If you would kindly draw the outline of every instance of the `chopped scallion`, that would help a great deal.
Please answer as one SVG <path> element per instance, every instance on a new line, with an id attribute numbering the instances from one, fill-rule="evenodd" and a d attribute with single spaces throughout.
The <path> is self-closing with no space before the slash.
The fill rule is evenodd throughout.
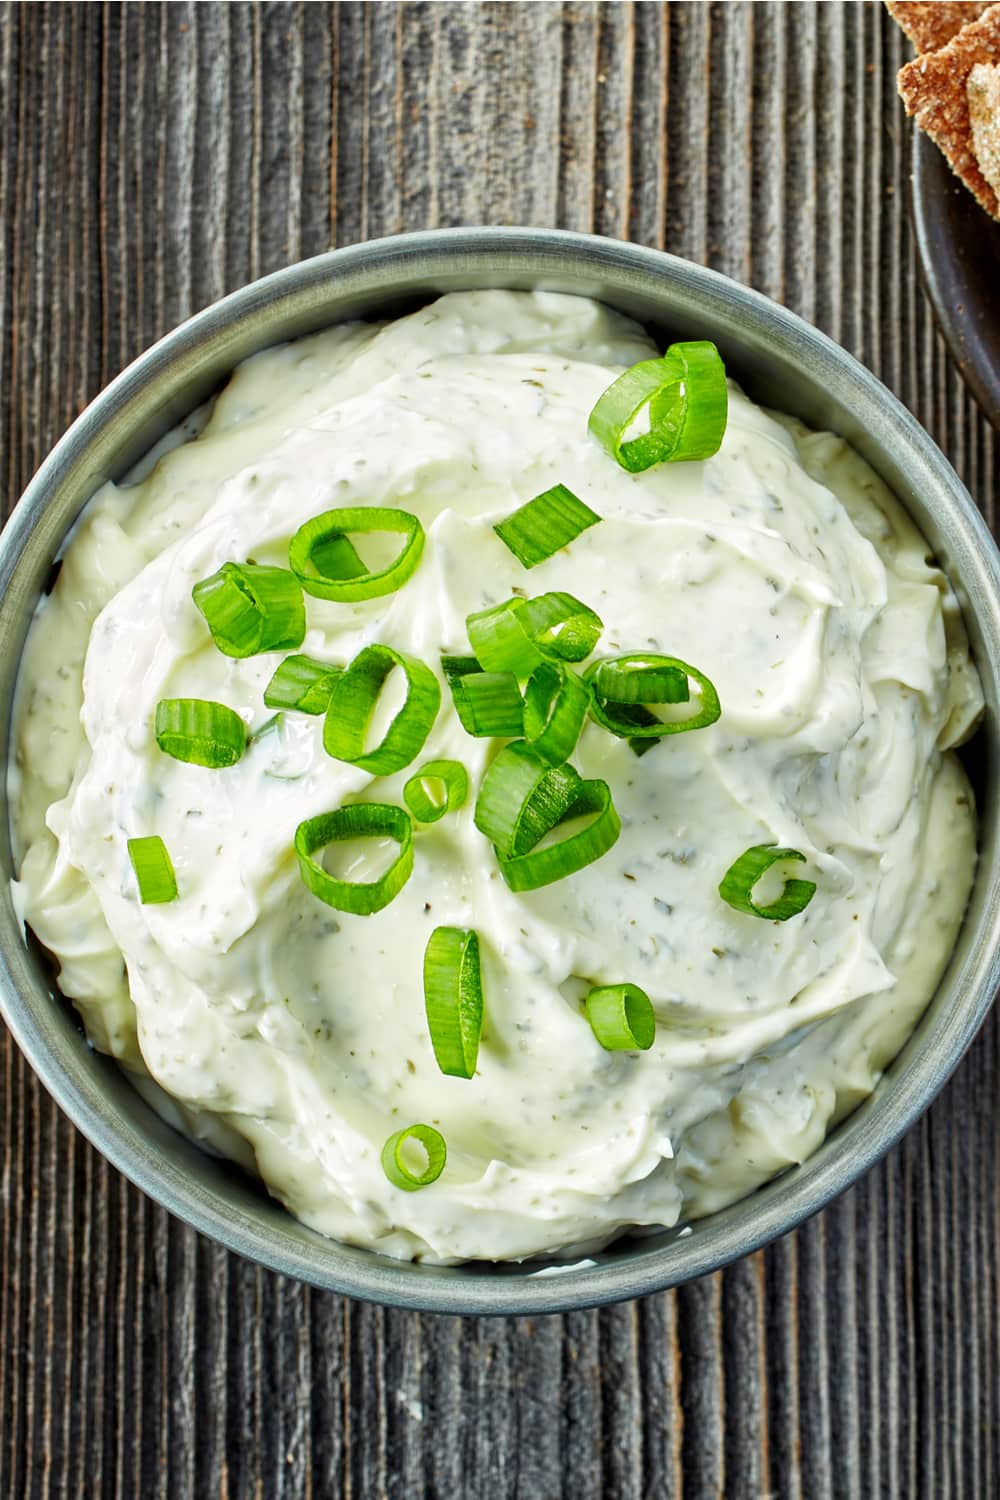
<path id="1" fill-rule="evenodd" d="M 589 415 L 589 430 L 622 468 L 636 473 L 664 461 L 706 459 L 718 451 L 725 433 L 728 405 L 725 367 L 714 344 L 706 340 L 672 344 L 663 358 L 643 361 L 624 372 L 604 392 Z M 645 414 L 649 420 L 646 431 L 635 431 Z"/>
<path id="2" fill-rule="evenodd" d="M 141 904 L 163 904 L 171 902 L 177 898 L 178 892 L 174 868 L 168 851 L 161 837 L 155 835 L 129 839 L 127 843 L 127 850 L 137 882 Z"/>
<path id="3" fill-rule="evenodd" d="M 412 576 L 420 560 L 425 540 L 423 528 L 417 517 L 405 511 L 388 507 L 362 506 L 330 510 L 309 520 L 294 534 L 289 547 L 290 567 L 306 592 L 317 597 L 342 602 L 356 602 L 394 593 Z M 367 568 L 349 539 L 352 534 L 391 533 L 403 536 L 402 550 L 388 567 L 372 571 Z"/>
<path id="4" fill-rule="evenodd" d="M 637 986 L 628 982 L 611 985 L 599 986 L 590 990 L 585 1002 L 587 1017 L 597 1040 L 604 1049 L 611 1051 L 649 1050 L 655 1038 L 655 1018 L 652 1005 L 646 993 Z"/>
<path id="5" fill-rule="evenodd" d="M 425 824 L 436 822 L 447 813 L 462 806 L 467 798 L 469 785 L 468 774 L 459 762 L 452 760 L 432 760 L 423 765 L 405 784 L 402 796 L 412 817 Z M 444 795 L 437 795 L 439 786 Z"/>
<path id="6" fill-rule="evenodd" d="M 754 886 L 771 867 L 783 861 L 805 862 L 805 855 L 795 849 L 770 845 L 749 847 L 730 867 L 719 886 L 719 894 L 734 910 L 767 920 L 784 921 L 802 912 L 811 900 L 817 888 L 814 882 L 798 879 L 790 879 L 785 882 L 782 894 L 776 901 L 766 906 L 758 906 L 752 899 Z"/>
<path id="7" fill-rule="evenodd" d="M 434 1053 L 441 1073 L 470 1080 L 475 1073 L 483 1015 L 483 999 L 478 935 L 475 931 L 451 927 L 438 927 L 431 935 L 425 951 L 423 973 L 426 1017 Z"/>
<path id="8" fill-rule="evenodd" d="M 195 584 L 191 592 L 195 604 L 207 622 L 217 649 L 230 657 L 244 658 L 264 652 L 293 649 L 301 644 L 305 633 L 305 613 L 301 587 L 291 572 L 281 568 L 226 562 L 214 575 Z"/>
<path id="9" fill-rule="evenodd" d="M 531 568 L 546 560 L 571 542 L 585 530 L 599 522 L 601 518 L 564 485 L 557 484 L 526 503 L 494 527 L 495 532 L 524 567 Z"/>
<path id="10" fill-rule="evenodd" d="M 155 713 L 155 738 L 160 749 L 175 759 L 213 769 L 230 767 L 240 760 L 245 750 L 247 734 L 245 722 L 234 710 L 218 702 L 195 699 L 165 699 L 158 702 Z"/>
<path id="11" fill-rule="evenodd" d="M 326 752 L 332 757 L 359 767 L 375 775 L 389 775 L 407 766 L 420 751 L 435 720 L 440 704 L 440 686 L 433 672 L 423 663 L 381 644 L 365 647 L 334 681 L 325 719 L 323 741 Z M 397 667 L 403 672 L 407 683 L 405 702 L 391 722 L 380 744 L 369 752 L 364 747 L 374 709 L 389 674 Z"/>
<path id="12" fill-rule="evenodd" d="M 386 1177 L 395 1186 L 406 1191 L 414 1191 L 430 1185 L 440 1177 L 447 1161 L 447 1150 L 444 1138 L 434 1127 L 424 1124 L 415 1124 L 392 1134 L 385 1143 L 381 1155 L 381 1163 Z M 414 1159 L 419 1157 L 419 1167 Z"/>
<path id="13" fill-rule="evenodd" d="M 376 803 L 357 803 L 302 821 L 296 830 L 294 843 L 301 877 L 310 891 L 329 906 L 341 911 L 364 916 L 380 911 L 392 901 L 408 880 L 413 868 L 412 824 L 408 813 L 399 807 Z M 361 838 L 392 839 L 399 845 L 399 853 L 387 871 L 377 880 L 370 882 L 342 880 L 330 874 L 318 857 L 330 844 Z"/>

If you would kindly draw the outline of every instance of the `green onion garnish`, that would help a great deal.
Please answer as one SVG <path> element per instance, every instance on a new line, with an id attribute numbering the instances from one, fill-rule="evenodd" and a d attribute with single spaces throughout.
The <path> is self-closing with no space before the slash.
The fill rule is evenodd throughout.
<path id="1" fill-rule="evenodd" d="M 406 1191 L 414 1191 L 429 1185 L 439 1178 L 446 1164 L 447 1150 L 443 1136 L 434 1128 L 425 1124 L 415 1124 L 393 1134 L 385 1143 L 381 1156 L 381 1163 L 386 1176 L 393 1185 Z M 421 1160 L 419 1169 L 414 1170 L 413 1160 L 418 1154 Z"/>
<path id="2" fill-rule="evenodd" d="M 598 859 L 615 844 L 621 831 L 621 824 L 606 783 L 600 780 L 582 781 L 579 793 L 559 823 L 594 813 L 594 819 L 581 830 L 557 842 L 534 848 L 523 855 L 506 857 L 498 852 L 501 874 L 510 889 L 517 892 L 540 888 L 572 874 Z"/>
<path id="3" fill-rule="evenodd" d="M 472 656 L 442 655 L 440 659 L 442 671 L 450 687 L 456 679 L 463 676 L 483 672 L 483 667 L 476 657 Z"/>
<path id="4" fill-rule="evenodd" d="M 596 721 L 618 737 L 642 740 L 704 728 L 719 719 L 721 710 L 717 691 L 708 678 L 697 669 L 677 658 L 645 653 L 634 653 L 607 661 L 594 662 L 585 672 L 585 679 L 593 693 L 591 712 Z M 696 713 L 680 719 L 661 720 L 643 706 L 649 703 L 676 703 L 688 701 L 690 697 L 689 680 L 695 682 L 700 698 L 700 708 Z M 626 694 L 623 699 L 611 698 L 608 689 Z"/>
<path id="5" fill-rule="evenodd" d="M 483 1003 L 478 934 L 474 931 L 450 927 L 438 927 L 431 935 L 425 951 L 423 973 L 426 1017 L 434 1053 L 441 1072 L 450 1076 L 472 1079 L 475 1071 L 482 1025 Z"/>
<path id="6" fill-rule="evenodd" d="M 514 598 L 498 606 L 468 615 L 466 622 L 466 628 L 481 669 L 496 672 L 511 671 L 518 677 L 527 677 L 543 659 L 531 639 L 518 613 L 524 601 Z"/>
<path id="7" fill-rule="evenodd" d="M 383 596 L 395 592 L 411 577 L 419 562 L 424 544 L 424 531 L 418 518 L 402 510 L 384 507 L 364 506 L 330 510 L 309 520 L 292 537 L 289 548 L 290 567 L 307 593 L 314 596 L 342 602 L 354 602 Z M 349 539 L 349 534 L 386 532 L 403 535 L 404 545 L 395 560 L 385 568 L 374 572 L 366 567 Z"/>
<path id="8" fill-rule="evenodd" d="M 481 782 L 474 815 L 475 826 L 493 842 L 502 857 L 524 854 L 535 846 L 544 835 L 560 821 L 579 794 L 583 784 L 576 769 L 567 765 L 552 767 L 521 740 L 504 747 L 489 766 Z"/>
<path id="9" fill-rule="evenodd" d="M 214 769 L 232 766 L 240 760 L 245 750 L 247 733 L 244 721 L 234 710 L 220 703 L 198 699 L 169 699 L 158 702 L 155 713 L 155 738 L 160 749 L 178 760 Z"/>
<path id="10" fill-rule="evenodd" d="M 521 735 L 523 706 L 521 694 L 516 677 L 511 672 L 475 672 L 452 676 L 449 681 L 456 711 L 463 728 L 471 735 L 481 737 L 512 737 Z"/>
<path id="11" fill-rule="evenodd" d="M 468 616 L 466 625 L 472 647 L 484 671 L 495 672 L 511 671 L 519 678 L 529 676 L 543 660 L 581 661 L 592 651 L 604 626 L 595 612 L 572 596 L 564 593 L 548 593 L 532 599 L 511 599 L 500 605 Z"/>
<path id="12" fill-rule="evenodd" d="M 127 851 L 137 880 L 140 903 L 145 904 L 161 904 L 171 902 L 177 898 L 178 892 L 174 868 L 168 851 L 162 839 L 156 835 L 129 839 L 127 843 Z"/>
<path id="13" fill-rule="evenodd" d="M 752 899 L 753 888 L 764 873 L 774 865 L 785 860 L 804 862 L 806 857 L 798 850 L 772 845 L 750 847 L 730 867 L 719 886 L 719 895 L 734 909 L 746 914 L 770 920 L 783 921 L 800 913 L 809 903 L 817 888 L 814 882 L 797 879 L 786 880 L 782 894 L 778 900 L 767 906 L 757 906 Z"/>
<path id="14" fill-rule="evenodd" d="M 676 703 L 689 701 L 688 668 L 675 659 L 647 653 L 634 653 L 613 659 L 600 661 L 596 666 L 592 679 L 596 695 L 617 704 Z"/>
<path id="15" fill-rule="evenodd" d="M 542 663 L 531 676 L 525 689 L 523 717 L 523 734 L 535 754 L 551 765 L 559 765 L 569 759 L 576 745 L 590 709 L 591 699 L 587 686 L 571 669 L 561 664 Z"/>
<path id="16" fill-rule="evenodd" d="M 312 715 L 326 713 L 334 682 L 343 669 L 339 666 L 318 661 L 306 655 L 300 654 L 287 657 L 278 667 L 264 691 L 263 700 L 266 707 L 294 710 Z"/>
<path id="17" fill-rule="evenodd" d="M 195 584 L 191 592 L 195 604 L 206 620 L 217 648 L 230 657 L 245 658 L 259 653 L 297 648 L 303 641 L 306 625 L 302 589 L 293 574 L 282 568 L 226 562 L 214 575 Z"/>
<path id="18" fill-rule="evenodd" d="M 296 830 L 294 844 L 302 879 L 311 892 L 328 905 L 338 910 L 363 916 L 372 914 L 387 906 L 407 882 L 413 867 L 412 824 L 409 815 L 402 808 L 378 803 L 357 803 L 303 821 Z M 389 838 L 399 843 L 400 851 L 390 867 L 378 880 L 371 882 L 342 880 L 330 874 L 316 856 L 329 845 L 358 838 Z"/>
<path id="19" fill-rule="evenodd" d="M 435 720 L 440 704 L 440 686 L 433 672 L 420 661 L 380 644 L 365 647 L 334 681 L 324 725 L 323 744 L 330 757 L 341 760 L 377 775 L 389 775 L 407 766 L 420 751 Z M 364 751 L 368 728 L 385 681 L 396 666 L 404 672 L 407 684 L 406 698 L 378 746 L 370 752 Z"/>
<path id="20" fill-rule="evenodd" d="M 602 519 L 564 485 L 558 484 L 529 501 L 493 528 L 504 543 L 525 568 L 531 568 L 544 561 L 571 542 L 585 530 Z"/>
<path id="21" fill-rule="evenodd" d="M 459 762 L 452 760 L 431 760 L 406 782 L 403 791 L 403 799 L 413 818 L 422 823 L 435 823 L 447 813 L 462 806 L 468 795 L 469 782 L 466 770 Z M 438 794 L 439 787 L 444 795 Z"/>
<path id="22" fill-rule="evenodd" d="M 725 433 L 728 403 L 725 369 L 715 345 L 706 340 L 671 344 L 663 358 L 640 362 L 616 379 L 598 400 L 589 417 L 589 431 L 626 471 L 638 472 L 660 462 L 705 459 L 718 451 Z M 628 435 L 644 411 L 648 411 L 648 431 Z"/>
<path id="23" fill-rule="evenodd" d="M 655 1035 L 655 1018 L 652 1005 L 646 993 L 633 983 L 622 983 L 592 988 L 586 999 L 586 1013 L 595 1037 L 602 1047 L 610 1051 L 648 1050 L 652 1045 Z"/>

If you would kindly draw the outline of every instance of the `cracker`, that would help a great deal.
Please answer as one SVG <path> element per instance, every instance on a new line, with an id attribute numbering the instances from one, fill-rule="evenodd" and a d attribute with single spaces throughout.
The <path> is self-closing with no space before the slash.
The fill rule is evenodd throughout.
<path id="1" fill-rule="evenodd" d="M 907 112 L 941 149 L 953 170 L 970 189 L 984 208 L 995 217 L 1000 218 L 1000 202 L 995 191 L 982 172 L 973 146 L 967 87 L 970 74 L 976 63 L 1000 63 L 1000 2 L 989 6 L 977 20 L 963 27 L 946 46 L 916 58 L 899 71 L 898 84 Z"/>
<path id="2" fill-rule="evenodd" d="M 1000 64 L 977 63 L 970 72 L 967 89 L 973 148 L 983 175 L 1000 200 Z"/>
<path id="3" fill-rule="evenodd" d="M 887 8 L 904 32 L 912 41 L 918 53 L 934 51 L 945 45 L 963 26 L 974 20 L 987 8 L 991 0 L 886 0 Z"/>

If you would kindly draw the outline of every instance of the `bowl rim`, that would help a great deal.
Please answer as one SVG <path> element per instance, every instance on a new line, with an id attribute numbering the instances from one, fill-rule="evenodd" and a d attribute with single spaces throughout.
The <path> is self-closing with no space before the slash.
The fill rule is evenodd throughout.
<path id="1" fill-rule="evenodd" d="M 885 1073 L 894 1083 L 888 1094 L 880 1088 L 828 1136 L 846 1148 L 818 1153 L 737 1203 L 698 1222 L 698 1234 L 676 1236 L 639 1256 L 626 1247 L 597 1264 L 572 1265 L 557 1276 L 479 1262 L 446 1269 L 410 1264 L 317 1237 L 315 1256 L 279 1230 L 273 1233 L 172 1169 L 146 1135 L 125 1129 L 103 1111 L 97 1073 L 59 1054 L 52 1029 L 19 986 L 7 942 L 0 943 L 0 1011 L 27 1060 L 57 1104 L 115 1167 L 169 1212 L 238 1254 L 321 1288 L 402 1308 L 458 1314 L 555 1313 L 646 1295 L 720 1269 L 793 1229 L 854 1183 L 901 1138 L 944 1085 L 983 1022 L 1000 982 L 997 912 L 991 909 L 979 921 L 967 990 L 942 1021 L 936 1049 L 912 1048 L 923 1022 Z M 1000 555 L 985 522 L 945 457 L 897 398 L 851 355 L 793 313 L 715 271 L 650 248 L 563 230 L 481 227 L 401 234 L 333 250 L 272 273 L 226 296 L 173 329 L 121 372 L 76 419 L 36 472 L 0 536 L 0 608 L 33 528 L 61 485 L 74 484 L 92 446 L 144 387 L 170 376 L 180 381 L 198 350 L 264 308 L 280 324 L 283 309 L 324 281 L 362 271 L 369 277 L 372 298 L 391 288 L 401 268 L 422 264 L 430 278 L 452 268 L 489 263 L 499 286 L 515 269 L 540 274 L 542 258 L 554 269 L 568 256 L 649 282 L 666 278 L 756 326 L 791 354 L 807 358 L 854 391 L 861 405 L 878 406 L 899 456 L 945 507 L 961 544 L 965 567 L 976 575 L 976 596 L 991 606 L 990 635 L 1000 641 Z M 276 329 L 272 344 L 289 336 Z M 0 912 L 0 937 L 8 922 Z"/>

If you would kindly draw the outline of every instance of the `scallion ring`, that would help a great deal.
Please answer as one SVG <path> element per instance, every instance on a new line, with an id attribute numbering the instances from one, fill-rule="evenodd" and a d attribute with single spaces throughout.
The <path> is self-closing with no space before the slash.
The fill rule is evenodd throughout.
<path id="1" fill-rule="evenodd" d="M 155 738 L 160 750 L 177 760 L 213 769 L 227 768 L 240 761 L 246 746 L 247 733 L 244 721 L 234 710 L 218 702 L 196 699 L 164 699 L 157 704 L 155 714 Z"/>
<path id="2" fill-rule="evenodd" d="M 412 823 L 407 812 L 397 806 L 375 803 L 357 803 L 305 820 L 296 829 L 294 844 L 302 880 L 312 893 L 329 906 L 344 912 L 365 916 L 378 912 L 390 903 L 406 883 L 413 868 Z M 399 844 L 399 854 L 381 877 L 371 882 L 343 880 L 330 874 L 316 856 L 331 844 L 362 838 L 389 838 Z"/>
<path id="3" fill-rule="evenodd" d="M 309 520 L 293 536 L 289 546 L 289 565 L 306 592 L 316 597 L 342 602 L 355 602 L 383 596 L 395 592 L 412 576 L 420 560 L 425 538 L 423 527 L 417 517 L 405 511 L 387 507 L 363 506 L 330 510 Z M 400 534 L 404 539 L 402 549 L 393 562 L 381 570 L 370 571 L 363 563 L 348 536 L 360 534 L 387 533 Z"/>
<path id="4" fill-rule="evenodd" d="M 334 682 L 343 670 L 340 666 L 319 661 L 304 654 L 290 656 L 280 663 L 264 691 L 263 700 L 266 707 L 293 710 L 312 715 L 319 715 L 326 712 Z"/>
<path id="5" fill-rule="evenodd" d="M 604 626 L 594 611 L 571 595 L 559 592 L 546 594 L 530 599 L 514 598 L 490 609 L 474 613 L 467 617 L 466 625 L 471 645 L 484 671 L 498 672 L 509 671 L 519 678 L 528 677 L 543 660 L 582 661 L 594 648 Z"/>
<path id="6" fill-rule="evenodd" d="M 578 795 L 583 784 L 576 769 L 567 765 L 552 767 L 521 740 L 502 749 L 489 766 L 481 782 L 474 815 L 475 826 L 492 842 L 503 857 L 525 853 L 536 845 L 546 832 L 559 822 Z"/>
<path id="7" fill-rule="evenodd" d="M 423 970 L 425 1009 L 431 1042 L 440 1071 L 449 1076 L 471 1079 L 475 1073 L 483 1015 L 483 999 L 478 935 L 475 931 L 451 927 L 438 927 L 431 935 L 425 951 Z"/>
<path id="8" fill-rule="evenodd" d="M 453 760 L 431 760 L 424 765 L 404 784 L 403 799 L 411 815 L 416 821 L 427 824 L 436 822 L 447 813 L 461 807 L 467 798 L 469 786 L 468 774 L 462 764 Z M 436 795 L 438 786 L 443 790 L 443 796 Z"/>
<path id="9" fill-rule="evenodd" d="M 601 698 L 610 700 L 617 704 L 679 703 L 688 701 L 690 697 L 688 678 L 690 669 L 676 659 L 660 655 L 647 653 L 632 653 L 627 655 L 597 663 L 592 678 L 595 693 Z"/>
<path id="10" fill-rule="evenodd" d="M 476 657 L 470 655 L 466 656 L 451 655 L 443 654 L 440 659 L 442 672 L 449 686 L 456 680 L 463 676 L 483 672 L 483 666 Z"/>
<path id="11" fill-rule="evenodd" d="M 575 748 L 590 709 L 591 697 L 587 687 L 577 674 L 565 665 L 545 662 L 538 666 L 527 683 L 524 696 L 523 725 L 524 738 L 536 754 L 551 765 L 559 765 L 569 759 Z"/>
<path id="12" fill-rule="evenodd" d="M 144 904 L 163 904 L 171 902 L 177 898 L 178 890 L 174 868 L 170 855 L 161 837 L 154 835 L 129 839 L 127 843 L 127 850 L 137 883 L 140 902 Z"/>
<path id="13" fill-rule="evenodd" d="M 500 871 L 508 887 L 516 892 L 538 889 L 573 874 L 595 861 L 612 848 L 621 833 L 621 823 L 611 798 L 610 790 L 603 780 L 582 781 L 579 793 L 560 821 L 564 823 L 579 817 L 594 815 L 585 827 L 558 841 L 536 847 L 519 856 L 505 857 L 498 852 Z"/>
<path id="14" fill-rule="evenodd" d="M 557 484 L 526 503 L 492 528 L 523 566 L 529 569 L 544 561 L 569 544 L 585 530 L 602 519 L 563 484 Z"/>
<path id="15" fill-rule="evenodd" d="M 627 982 L 618 984 L 599 986 L 590 990 L 585 1003 L 587 1018 L 597 1040 L 604 1049 L 610 1051 L 649 1050 L 655 1038 L 655 1017 L 652 1005 L 646 993 L 636 985 Z"/>
<path id="16" fill-rule="evenodd" d="M 440 687 L 436 676 L 425 664 L 383 645 L 372 645 L 364 648 L 334 681 L 324 724 L 323 741 L 325 750 L 332 758 L 341 760 L 377 775 L 389 775 L 406 767 L 419 753 L 436 718 L 440 703 Z M 397 667 L 405 674 L 407 686 L 405 702 L 391 722 L 379 746 L 366 752 L 365 741 L 377 700 L 390 673 Z"/>
<path id="17" fill-rule="evenodd" d="M 386 1141 L 381 1154 L 381 1162 L 385 1175 L 394 1186 L 406 1191 L 415 1191 L 431 1184 L 439 1178 L 446 1164 L 447 1150 L 444 1138 L 434 1127 L 424 1124 L 415 1124 L 394 1133 Z M 418 1153 L 422 1159 L 418 1169 L 413 1158 Z"/>
<path id="18" fill-rule="evenodd" d="M 592 663 L 585 672 L 585 679 L 592 691 L 591 713 L 595 720 L 616 736 L 631 740 L 653 738 L 704 728 L 720 719 L 721 708 L 717 691 L 709 679 L 695 667 L 674 657 L 644 653 L 634 653 L 618 658 Z M 697 687 L 700 705 L 695 713 L 683 718 L 663 720 L 646 709 L 647 703 L 675 703 L 688 701 L 690 697 L 689 679 Z M 622 702 L 607 696 L 607 686 L 616 691 L 615 683 L 628 695 Z M 639 691 L 648 695 L 638 699 Z"/>
<path id="19" fill-rule="evenodd" d="M 452 676 L 449 682 L 457 715 L 467 734 L 479 737 L 516 737 L 522 733 L 523 701 L 516 677 L 510 672 L 472 672 Z"/>
<path id="20" fill-rule="evenodd" d="M 759 906 L 752 899 L 754 886 L 768 869 L 782 861 L 805 862 L 805 855 L 794 849 L 769 844 L 748 848 L 729 868 L 719 886 L 719 894 L 732 908 L 745 914 L 769 920 L 784 921 L 802 912 L 811 900 L 817 888 L 815 882 L 798 879 L 788 879 L 779 898 L 768 906 Z"/>
<path id="21" fill-rule="evenodd" d="M 725 433 L 728 405 L 725 368 L 714 344 L 706 340 L 671 344 L 663 358 L 639 362 L 617 378 L 598 400 L 589 417 L 589 430 L 623 469 L 637 473 L 661 462 L 706 459 L 718 451 Z M 648 412 L 648 430 L 629 436 L 644 411 Z"/>
<path id="22" fill-rule="evenodd" d="M 193 600 L 209 626 L 216 648 L 232 658 L 245 658 L 264 652 L 293 649 L 302 643 L 306 626 L 302 589 L 291 572 L 275 567 L 227 562 L 212 576 L 196 583 L 192 590 Z"/>

